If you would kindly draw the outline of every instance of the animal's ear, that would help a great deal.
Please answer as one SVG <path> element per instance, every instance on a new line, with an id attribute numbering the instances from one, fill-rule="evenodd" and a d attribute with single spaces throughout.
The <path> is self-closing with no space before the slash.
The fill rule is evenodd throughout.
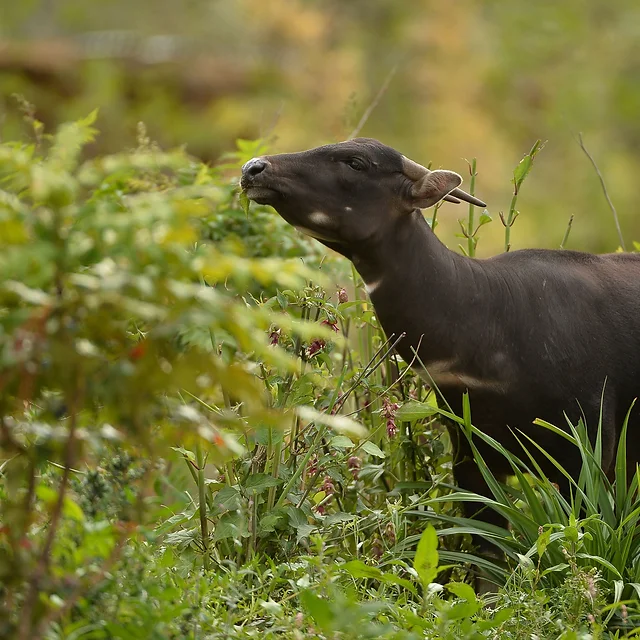
<path id="1" fill-rule="evenodd" d="M 424 176 L 415 181 L 411 191 L 412 203 L 414 207 L 421 208 L 427 208 L 434 205 L 462 183 L 462 179 L 460 175 L 452 171 L 444 170 L 428 171 Z"/>

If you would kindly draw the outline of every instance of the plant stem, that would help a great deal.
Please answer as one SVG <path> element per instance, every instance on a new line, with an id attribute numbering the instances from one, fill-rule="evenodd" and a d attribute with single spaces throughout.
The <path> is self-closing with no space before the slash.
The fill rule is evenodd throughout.
<path id="1" fill-rule="evenodd" d="M 562 241 L 560 245 L 560 249 L 564 248 L 568 239 L 572 226 L 573 221 L 574 219 L 574 215 L 572 214 L 568 222 Z"/>
<path id="2" fill-rule="evenodd" d="M 584 144 L 582 134 L 578 133 L 578 140 L 581 148 L 590 161 L 599 179 L 603 191 L 609 207 L 612 212 L 621 248 L 626 251 L 624 240 L 621 229 L 617 212 L 610 197 L 603 177 L 594 159 Z"/>
<path id="3" fill-rule="evenodd" d="M 313 454 L 316 452 L 321 443 L 322 439 L 326 433 L 327 429 L 326 427 L 320 427 L 311 445 L 300 463 L 297 467 L 294 473 L 283 489 L 278 500 L 275 505 L 275 508 L 280 507 L 286 498 L 290 490 L 299 479 Z"/>
<path id="4" fill-rule="evenodd" d="M 75 446 L 77 423 L 77 407 L 79 403 L 79 391 L 77 391 L 69 404 L 70 418 L 69 434 L 66 443 L 64 457 L 64 469 L 58 492 L 58 497 L 52 513 L 47 536 L 39 560 L 30 580 L 30 587 L 23 606 L 18 634 L 19 640 L 31 640 L 36 637 L 33 634 L 33 610 L 38 599 L 41 583 L 48 573 L 51 560 L 51 553 L 54 541 L 60 522 L 72 467 L 74 462 L 75 454 Z"/>
<path id="5" fill-rule="evenodd" d="M 471 202 L 469 205 L 467 233 L 468 245 L 468 257 L 474 257 L 476 252 L 476 245 L 474 225 L 475 224 L 474 217 L 475 207 Z M 469 166 L 470 174 L 470 183 L 469 192 L 471 195 L 475 195 L 475 188 L 477 172 L 476 171 L 476 158 L 473 158 Z"/>
<path id="6" fill-rule="evenodd" d="M 207 508 L 206 495 L 205 472 L 205 457 L 202 450 L 201 441 L 196 442 L 196 459 L 198 470 L 197 476 L 198 478 L 198 495 L 200 523 L 201 529 L 202 542 L 204 553 L 204 567 L 205 571 L 209 571 L 210 567 L 210 561 L 208 547 L 208 531 Z"/>

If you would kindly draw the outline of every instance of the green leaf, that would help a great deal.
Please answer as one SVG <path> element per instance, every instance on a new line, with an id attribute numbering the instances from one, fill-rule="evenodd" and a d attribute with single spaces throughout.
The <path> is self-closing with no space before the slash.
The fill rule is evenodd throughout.
<path id="1" fill-rule="evenodd" d="M 341 568 L 348 572 L 353 578 L 359 578 L 382 579 L 383 574 L 381 570 L 375 567 L 372 567 L 359 560 L 353 560 L 344 564 Z"/>
<path id="2" fill-rule="evenodd" d="M 288 518 L 284 509 L 277 509 L 267 513 L 260 519 L 259 526 L 259 531 L 261 534 L 273 532 L 277 529 L 281 529 L 285 528 Z"/>
<path id="3" fill-rule="evenodd" d="M 245 191 L 241 191 L 239 195 L 239 202 L 242 209 L 248 218 L 250 207 L 251 202 L 247 195 Z"/>
<path id="4" fill-rule="evenodd" d="M 245 492 L 250 495 L 255 495 L 261 493 L 269 488 L 277 486 L 281 484 L 282 480 L 267 474 L 261 473 L 251 474 L 247 479 L 244 485 Z"/>
<path id="5" fill-rule="evenodd" d="M 438 414 L 440 410 L 436 406 L 426 403 L 414 401 L 410 401 L 403 404 L 398 410 L 396 414 L 396 420 L 403 422 L 413 422 Z"/>
<path id="6" fill-rule="evenodd" d="M 385 453 L 376 445 L 370 441 L 365 441 L 362 445 L 362 449 L 369 454 L 379 458 L 386 458 Z"/>
<path id="7" fill-rule="evenodd" d="M 249 536 L 244 517 L 241 514 L 235 513 L 228 513 L 222 516 L 215 526 L 213 538 L 214 541 L 231 538 L 236 539 L 244 538 Z"/>
<path id="8" fill-rule="evenodd" d="M 578 529 L 574 526 L 566 526 L 563 531 L 565 539 L 570 542 L 574 543 L 579 540 L 579 534 Z"/>
<path id="9" fill-rule="evenodd" d="M 299 595 L 300 601 L 303 607 L 306 611 L 314 620 L 319 627 L 324 630 L 331 630 L 334 620 L 334 616 L 329 603 L 312 592 L 308 590 L 304 590 Z"/>
<path id="10" fill-rule="evenodd" d="M 199 527 L 193 527 L 189 529 L 182 529 L 168 534 L 164 539 L 167 545 L 186 546 L 199 539 L 200 535 L 200 531 Z"/>
<path id="11" fill-rule="evenodd" d="M 404 589 L 409 591 L 415 595 L 417 595 L 417 591 L 414 585 L 408 580 L 400 577 L 394 574 L 387 572 L 382 575 L 380 581 L 385 584 L 392 584 L 400 586 Z"/>
<path id="12" fill-rule="evenodd" d="M 476 602 L 477 598 L 475 593 L 473 589 L 469 584 L 458 582 L 452 582 L 445 585 L 448 590 L 456 596 L 461 599 L 466 600 L 470 602 Z"/>
<path id="13" fill-rule="evenodd" d="M 421 581 L 425 587 L 433 581 L 438 573 L 438 569 L 439 557 L 437 549 L 438 545 L 438 537 L 435 529 L 430 523 L 424 531 L 419 541 L 413 563 L 413 566 L 417 573 Z"/>
<path id="14" fill-rule="evenodd" d="M 492 218 L 485 210 L 481 215 L 479 219 L 478 228 L 488 223 L 492 222 Z"/>
<path id="15" fill-rule="evenodd" d="M 215 504 L 214 513 L 220 514 L 229 511 L 235 511 L 240 507 L 241 501 L 241 497 L 239 491 L 234 487 L 225 487 L 216 494 L 214 498 L 214 506 Z"/>
<path id="16" fill-rule="evenodd" d="M 542 558 L 549 544 L 552 532 L 552 529 L 546 529 L 543 533 L 539 535 L 536 541 L 536 547 L 537 553 L 539 558 Z"/>
<path id="17" fill-rule="evenodd" d="M 539 151 L 541 151 L 544 145 L 541 140 L 537 140 L 528 154 L 524 156 L 514 171 L 513 178 L 513 182 L 516 187 L 516 191 L 517 191 L 531 170 L 534 160 Z"/>
<path id="18" fill-rule="evenodd" d="M 351 439 L 346 436 L 342 435 L 338 435 L 331 438 L 330 445 L 335 448 L 342 448 L 340 449 L 352 448 L 355 446 Z"/>
<path id="19" fill-rule="evenodd" d="M 171 449 L 179 453 L 183 456 L 188 460 L 195 463 L 196 462 L 196 458 L 195 453 L 182 447 L 171 447 Z"/>

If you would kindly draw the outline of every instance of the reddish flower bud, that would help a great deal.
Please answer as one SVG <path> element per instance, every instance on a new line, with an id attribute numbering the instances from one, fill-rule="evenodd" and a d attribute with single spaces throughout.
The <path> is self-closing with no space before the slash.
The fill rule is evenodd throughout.
<path id="1" fill-rule="evenodd" d="M 361 467 L 361 461 L 359 457 L 355 456 L 351 456 L 347 462 L 347 466 L 353 477 L 353 478 L 357 480 L 359 476 L 359 472 Z"/>
<path id="2" fill-rule="evenodd" d="M 314 339 L 311 343 L 307 349 L 307 356 L 312 357 L 326 346 L 325 340 L 319 339 Z"/>
<path id="3" fill-rule="evenodd" d="M 334 486 L 331 478 L 328 475 L 324 477 L 323 485 L 321 487 L 321 491 L 324 491 L 327 496 L 333 495 L 335 492 L 335 486 Z"/>
<path id="4" fill-rule="evenodd" d="M 318 457 L 314 453 L 309 460 L 307 465 L 306 472 L 309 477 L 315 475 L 318 469 Z"/>
<path id="5" fill-rule="evenodd" d="M 342 289 L 339 289 L 337 294 L 339 303 L 345 303 L 349 300 L 347 292 L 345 288 L 340 288 Z"/>
<path id="6" fill-rule="evenodd" d="M 377 535 L 373 540 L 371 546 L 371 554 L 373 558 L 377 560 L 381 558 L 384 552 L 384 548 L 381 540 Z"/>
<path id="7" fill-rule="evenodd" d="M 393 403 L 386 398 L 383 401 L 382 415 L 386 418 L 386 426 L 387 434 L 390 439 L 393 439 L 397 434 L 398 429 L 395 420 L 396 413 L 399 407 L 397 403 Z"/>
<path id="8" fill-rule="evenodd" d="M 321 322 L 322 325 L 326 325 L 327 326 L 332 330 L 337 333 L 339 332 L 339 329 L 337 325 L 337 320 L 333 319 L 334 320 L 330 320 L 326 319 Z"/>
<path id="9" fill-rule="evenodd" d="M 138 360 L 144 356 L 146 352 L 147 346 L 144 341 L 140 341 L 129 350 L 129 357 L 133 360 Z"/>

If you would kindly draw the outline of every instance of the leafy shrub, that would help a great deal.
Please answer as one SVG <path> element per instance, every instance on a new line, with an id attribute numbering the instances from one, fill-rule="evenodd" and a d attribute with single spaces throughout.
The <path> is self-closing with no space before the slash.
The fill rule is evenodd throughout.
<path id="1" fill-rule="evenodd" d="M 6 143 L 0 146 L 0 401 L 3 489 L 0 558 L 4 631 L 18 626 L 20 637 L 39 637 L 48 621 L 71 604 L 84 585 L 100 579 L 126 537 L 130 527 L 115 520 L 91 523 L 68 490 L 79 461 L 90 458 L 109 442 L 122 449 L 137 444 L 155 458 L 162 442 L 207 441 L 209 459 L 221 463 L 242 449 L 232 431 L 262 424 L 278 425 L 279 418 L 267 405 L 265 394 L 253 372 L 252 360 L 237 353 L 252 354 L 265 365 L 290 370 L 292 362 L 283 349 L 270 347 L 267 337 L 273 314 L 270 309 L 232 296 L 222 283 L 242 288 L 253 282 L 296 288 L 309 276 L 301 263 L 274 259 L 250 259 L 198 241 L 202 215 L 226 196 L 210 170 L 179 151 L 164 153 L 148 145 L 117 155 L 81 162 L 81 148 L 93 139 L 93 114 L 84 120 L 61 126 L 53 136 L 38 136 L 35 143 Z M 224 398 L 232 398 L 235 409 L 220 411 L 215 420 L 179 396 L 180 391 L 206 397 L 209 406 L 224 405 Z M 99 499 L 99 476 L 89 473 L 84 479 L 85 489 Z M 305 335 L 304 326 L 279 319 L 295 335 Z M 62 550 L 72 529 L 77 543 L 74 553 Z M 207 341 L 189 339 L 189 334 L 209 337 Z M 95 546 L 98 525 L 103 542 Z"/>

